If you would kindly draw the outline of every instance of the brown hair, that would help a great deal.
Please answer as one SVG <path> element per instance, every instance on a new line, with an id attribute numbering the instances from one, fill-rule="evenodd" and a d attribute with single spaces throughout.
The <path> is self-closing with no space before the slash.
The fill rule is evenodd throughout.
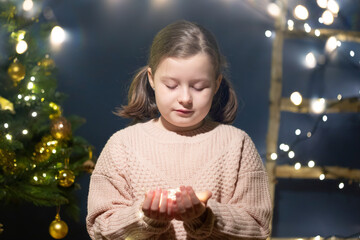
<path id="1" fill-rule="evenodd" d="M 138 70 L 133 79 L 128 94 L 128 105 L 122 106 L 113 114 L 126 118 L 132 118 L 134 123 L 154 118 L 158 115 L 158 110 L 156 105 L 154 92 L 148 81 L 147 74 L 148 67 L 150 67 L 154 76 L 155 72 L 160 62 L 167 57 L 186 58 L 202 52 L 206 53 L 212 61 L 217 79 L 221 73 L 223 77 L 220 86 L 213 99 L 212 106 L 209 112 L 209 117 L 215 121 L 223 123 L 231 123 L 235 120 L 238 105 L 235 92 L 231 84 L 224 76 L 227 65 L 226 61 L 221 54 L 215 38 L 208 30 L 198 24 L 186 21 L 178 21 L 167 26 L 157 33 L 154 39 L 150 50 L 150 54 L 147 67 L 145 66 Z"/>

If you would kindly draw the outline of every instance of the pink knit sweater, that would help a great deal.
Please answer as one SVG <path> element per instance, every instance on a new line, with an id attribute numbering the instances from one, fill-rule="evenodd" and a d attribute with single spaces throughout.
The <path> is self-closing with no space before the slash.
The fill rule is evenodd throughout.
<path id="1" fill-rule="evenodd" d="M 203 126 L 195 130 L 179 133 L 168 131 L 159 127 L 154 119 L 144 123 L 139 123 L 116 132 L 107 142 L 98 160 L 91 178 L 88 203 L 87 229 L 92 239 L 248 239 L 265 239 L 269 234 L 269 225 L 271 210 L 270 196 L 268 189 L 268 178 L 258 153 L 251 139 L 245 132 L 232 126 L 221 124 L 207 120 Z M 196 192 L 207 190 L 212 192 L 212 198 L 208 201 L 206 219 L 202 221 L 196 219 L 191 222 L 185 222 L 174 220 L 170 222 L 158 222 L 145 217 L 142 213 L 141 209 L 147 190 L 159 188 L 166 189 L 177 188 L 181 185 L 192 186 Z"/>

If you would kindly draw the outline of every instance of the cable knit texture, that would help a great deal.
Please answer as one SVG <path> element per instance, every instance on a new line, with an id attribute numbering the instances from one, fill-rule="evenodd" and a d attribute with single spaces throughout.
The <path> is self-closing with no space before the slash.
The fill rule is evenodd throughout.
<path id="1" fill-rule="evenodd" d="M 250 137 L 243 131 L 232 126 L 206 120 L 204 125 L 195 130 L 179 133 L 168 131 L 159 127 L 155 119 L 131 126 L 117 132 L 109 139 L 100 155 L 91 178 L 88 202 L 87 228 L 91 239 L 245 239 L 266 239 L 269 234 L 269 225 L 271 210 L 270 197 L 268 187 L 268 178 L 258 153 Z M 190 186 L 197 192 L 208 190 L 213 194 L 207 205 L 206 216 L 202 221 L 195 219 L 190 222 L 185 222 L 174 220 L 170 222 L 158 222 L 143 216 L 141 209 L 147 190 L 159 188 L 166 189 L 177 188 L 181 185 Z"/>

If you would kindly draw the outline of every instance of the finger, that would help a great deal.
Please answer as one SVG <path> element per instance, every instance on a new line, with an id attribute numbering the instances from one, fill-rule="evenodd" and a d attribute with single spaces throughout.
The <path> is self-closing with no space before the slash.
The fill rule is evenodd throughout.
<path id="1" fill-rule="evenodd" d="M 196 194 L 200 201 L 205 203 L 212 197 L 212 193 L 209 191 L 207 190 L 202 192 L 196 193 Z"/>
<path id="2" fill-rule="evenodd" d="M 145 215 L 147 216 L 149 215 L 149 211 L 151 206 L 152 198 L 153 200 L 154 191 L 150 190 L 145 196 L 145 199 L 142 206 L 142 209 Z"/>
<path id="3" fill-rule="evenodd" d="M 177 192 L 176 195 L 176 200 L 177 212 L 180 214 L 184 214 L 185 212 L 185 208 L 183 204 L 182 196 L 181 192 Z"/>
<path id="4" fill-rule="evenodd" d="M 161 220 L 165 220 L 167 217 L 167 191 L 163 191 L 161 195 L 161 197 L 159 209 L 159 217 Z"/>
<path id="5" fill-rule="evenodd" d="M 173 206 L 174 208 L 173 204 L 173 200 L 171 199 L 167 199 L 167 217 L 168 219 L 172 219 L 174 217 L 174 213 Z"/>
<path id="6" fill-rule="evenodd" d="M 184 207 L 187 214 L 188 215 L 192 215 L 194 211 L 193 210 L 193 204 L 191 199 L 190 198 L 189 194 L 187 190 L 188 189 L 184 187 L 182 188 L 181 189 L 181 193 Z"/>
<path id="7" fill-rule="evenodd" d="M 188 186 L 187 189 L 187 191 L 189 195 L 191 201 L 193 205 L 196 205 L 200 203 L 200 200 L 195 193 L 192 187 L 190 186 Z"/>
<path id="8" fill-rule="evenodd" d="M 161 194 L 161 190 L 156 190 L 155 193 L 155 195 L 152 201 L 152 202 L 150 210 L 150 214 L 151 218 L 158 218 L 158 213 L 160 200 Z"/>

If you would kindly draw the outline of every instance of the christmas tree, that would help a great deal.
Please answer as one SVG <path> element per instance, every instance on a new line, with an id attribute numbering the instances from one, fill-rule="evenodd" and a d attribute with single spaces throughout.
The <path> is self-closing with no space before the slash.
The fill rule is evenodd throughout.
<path id="1" fill-rule="evenodd" d="M 42 1 L 24 0 L 26 1 L 2 1 L 0 5 L 0 135 L 0 202 L 7 204 L 19 204 L 29 202 L 37 206 L 58 206 L 66 204 L 75 217 L 77 207 L 75 202 L 74 191 L 79 187 L 75 179 L 83 172 L 92 168 L 92 148 L 85 139 L 71 134 L 86 121 L 78 116 L 63 117 L 61 105 L 66 96 L 62 93 L 56 91 L 56 68 L 54 60 L 50 57 L 51 44 L 60 44 L 65 33 L 52 19 L 52 13 L 50 9 L 43 10 Z M 55 238 L 59 239 L 65 237 L 68 228 L 57 213 L 55 220 L 50 224 L 50 234 Z"/>

